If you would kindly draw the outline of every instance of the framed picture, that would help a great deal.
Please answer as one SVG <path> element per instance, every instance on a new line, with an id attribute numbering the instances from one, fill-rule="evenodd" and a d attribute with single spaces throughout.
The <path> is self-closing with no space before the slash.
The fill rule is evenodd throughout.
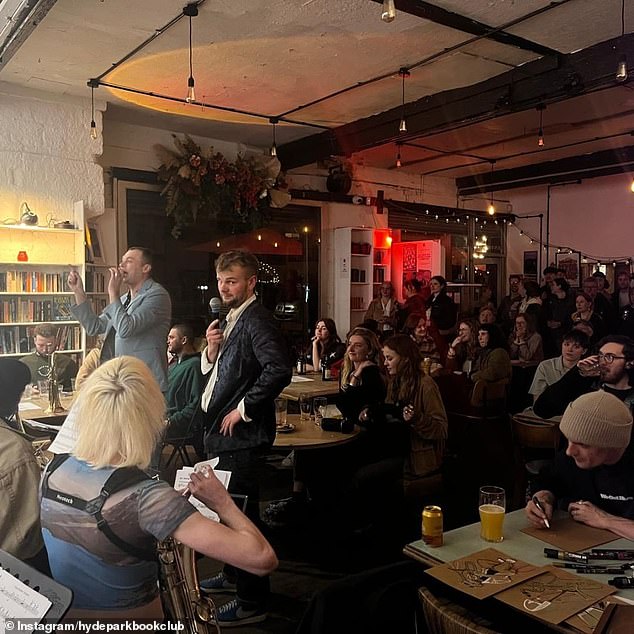
<path id="1" fill-rule="evenodd" d="M 103 243 L 100 229 L 97 224 L 88 222 L 85 229 L 86 237 L 86 245 L 88 257 L 88 261 L 95 264 L 106 264 L 103 249 Z"/>
<path id="2" fill-rule="evenodd" d="M 523 275 L 524 279 L 536 281 L 538 280 L 538 251 L 524 251 L 523 256 Z"/>
<path id="3" fill-rule="evenodd" d="M 565 272 L 565 278 L 572 287 L 581 287 L 581 254 L 578 252 L 574 252 L 570 253 L 556 253 L 556 266 L 564 270 Z"/>

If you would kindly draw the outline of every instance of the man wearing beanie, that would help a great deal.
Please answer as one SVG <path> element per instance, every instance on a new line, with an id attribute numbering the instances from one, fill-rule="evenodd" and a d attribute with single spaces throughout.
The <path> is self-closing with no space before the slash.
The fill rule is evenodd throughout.
<path id="1" fill-rule="evenodd" d="M 544 510 L 539 510 L 532 500 L 527 503 L 526 512 L 529 521 L 537 527 L 546 528 L 550 521 L 555 506 L 569 512 L 573 519 L 593 527 L 609 530 L 622 537 L 634 540 L 634 452 L 630 446 L 632 427 L 632 415 L 630 409 L 617 397 L 603 390 L 599 390 L 580 396 L 568 406 L 561 420 L 560 429 L 568 442 L 568 448 L 557 455 L 554 461 L 540 475 L 533 498 L 537 498 Z"/>
<path id="2" fill-rule="evenodd" d="M 578 397 L 593 390 L 602 389 L 616 396 L 634 410 L 634 341 L 627 336 L 619 335 L 608 335 L 598 342 L 598 353 L 578 361 L 577 365 L 564 374 L 561 379 L 546 388 L 534 402 L 533 409 L 536 415 L 543 418 L 549 418 L 562 415 L 568 404 Z"/>
<path id="3" fill-rule="evenodd" d="M 30 369 L 15 358 L 0 358 L 0 510 L 0 547 L 19 559 L 34 566 L 44 573 L 51 574 L 41 532 L 39 506 L 39 493 L 40 469 L 35 459 L 31 444 L 15 426 L 14 417 L 24 388 L 30 380 Z"/>

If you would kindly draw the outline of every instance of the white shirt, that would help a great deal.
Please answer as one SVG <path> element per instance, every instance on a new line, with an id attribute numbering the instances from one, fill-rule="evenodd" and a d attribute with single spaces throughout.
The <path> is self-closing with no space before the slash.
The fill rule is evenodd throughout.
<path id="1" fill-rule="evenodd" d="M 218 377 L 218 362 L 224 349 L 224 345 L 237 322 L 246 308 L 256 301 L 257 297 L 255 294 L 238 307 L 229 311 L 226 318 L 226 326 L 223 333 L 223 339 L 216 359 L 214 363 L 210 363 L 206 354 L 206 348 L 202 351 L 201 358 L 201 370 L 204 376 L 211 371 L 212 373 L 203 393 L 201 401 L 201 407 L 204 412 L 207 412 Z M 248 422 L 250 419 L 246 415 L 244 409 L 244 397 L 239 403 L 237 408 L 243 420 Z"/>

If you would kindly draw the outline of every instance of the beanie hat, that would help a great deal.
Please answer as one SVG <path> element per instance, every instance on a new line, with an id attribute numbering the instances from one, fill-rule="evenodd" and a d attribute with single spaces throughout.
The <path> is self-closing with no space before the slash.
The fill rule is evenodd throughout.
<path id="1" fill-rule="evenodd" d="M 16 359 L 10 358 L 0 358 L 0 415 L 7 415 L 12 414 L 26 385 L 31 381 L 31 374 L 29 368 L 23 363 Z"/>
<path id="2" fill-rule="evenodd" d="M 560 424 L 560 430 L 569 441 L 604 448 L 625 448 L 629 445 L 632 427 L 632 415 L 629 408 L 615 396 L 603 390 L 598 390 L 583 395 L 569 404 L 562 417 Z"/>

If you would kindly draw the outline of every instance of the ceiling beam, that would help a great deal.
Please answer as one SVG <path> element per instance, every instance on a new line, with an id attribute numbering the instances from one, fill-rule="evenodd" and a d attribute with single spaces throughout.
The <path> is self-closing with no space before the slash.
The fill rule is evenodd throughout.
<path id="1" fill-rule="evenodd" d="M 456 183 L 458 195 L 463 196 L 487 193 L 551 183 L 567 181 L 573 179 L 582 179 L 634 171 L 634 145 L 620 148 L 605 150 L 580 156 L 561 159 L 510 169 L 457 178 Z"/>
<path id="2" fill-rule="evenodd" d="M 615 86 L 614 76 L 619 53 L 625 54 L 630 59 L 634 59 L 634 34 L 628 34 L 558 58 L 544 57 L 476 84 L 427 96 L 405 105 L 408 132 L 402 136 L 398 134 L 399 122 L 403 111 L 400 105 L 390 110 L 279 146 L 278 156 L 285 169 L 311 164 L 333 155 L 341 156 L 395 142 L 405 142 L 512 113 L 534 108 L 538 105 L 559 102 L 575 96 Z"/>
<path id="3" fill-rule="evenodd" d="M 457 13 L 452 12 L 422 0 L 395 0 L 395 6 L 399 11 L 463 32 L 478 36 L 483 36 L 494 41 L 538 54 L 542 56 L 549 55 L 559 56 L 558 51 L 504 31 L 500 31 L 493 27 Z M 384 0 L 371 0 L 381 5 Z"/>

